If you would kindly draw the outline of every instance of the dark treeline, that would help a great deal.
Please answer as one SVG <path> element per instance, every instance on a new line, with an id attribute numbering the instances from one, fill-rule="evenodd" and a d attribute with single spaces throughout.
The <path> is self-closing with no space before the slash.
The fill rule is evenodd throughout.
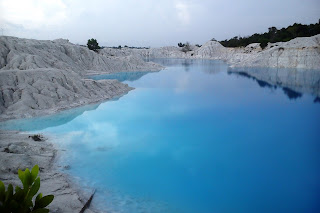
<path id="1" fill-rule="evenodd" d="M 112 46 L 114 47 L 110 47 L 108 48 L 119 49 L 125 48 L 134 49 L 150 49 L 150 47 L 139 47 L 129 46 L 125 45 L 123 48 L 120 44 L 118 47 Z"/>
<path id="2" fill-rule="evenodd" d="M 256 43 L 260 43 L 261 48 L 265 48 L 267 46 L 268 42 L 272 43 L 277 42 L 284 42 L 288 41 L 297 37 L 308 37 L 320 34 L 320 20 L 319 18 L 319 22 L 315 24 L 305 25 L 296 23 L 291 26 L 286 27 L 288 28 L 283 28 L 278 30 L 276 27 L 272 27 L 268 28 L 269 31 L 262 34 L 257 33 L 247 37 L 239 37 L 237 36 L 228 40 L 220 41 L 221 44 L 226 47 L 243 47 L 249 45 L 247 44 Z"/>

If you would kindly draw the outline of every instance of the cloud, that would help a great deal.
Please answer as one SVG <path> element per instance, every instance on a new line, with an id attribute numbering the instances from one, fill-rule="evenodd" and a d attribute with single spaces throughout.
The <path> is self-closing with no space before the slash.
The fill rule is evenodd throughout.
<path id="1" fill-rule="evenodd" d="M 13 24 L 6 21 L 2 21 L 0 24 L 1 24 L 1 33 L 0 35 L 6 35 L 8 36 L 13 35 L 18 36 L 22 36 L 26 33 L 32 33 L 32 31 L 24 28 L 23 25 L 19 24 Z"/>
<path id="2" fill-rule="evenodd" d="M 108 46 L 124 45 L 137 46 L 153 46 L 175 45 L 179 42 L 188 41 L 201 44 L 214 37 L 220 41 L 238 35 L 244 36 L 267 31 L 268 27 L 273 26 L 280 28 L 285 27 L 296 22 L 306 24 L 318 22 L 320 0 L 303 1 L 299 0 L 279 0 L 263 1 L 245 0 L 245 2 L 232 0 L 203 0 L 199 1 L 193 0 L 141 0 L 137 1 L 131 0 L 120 1 L 110 0 L 66 0 L 0 0 L 0 26 L 3 30 L 5 35 L 9 35 L 27 38 L 45 39 L 68 38 L 71 42 L 85 44 L 88 38 L 97 38 L 100 44 Z"/>
<path id="3" fill-rule="evenodd" d="M 190 14 L 189 10 L 190 6 L 187 3 L 183 2 L 177 2 L 175 5 L 175 7 L 177 14 L 179 20 L 182 25 L 188 25 L 190 22 Z"/>
<path id="4" fill-rule="evenodd" d="M 5 21 L 14 24 L 18 24 L 22 26 L 27 29 L 33 29 L 40 28 L 44 26 L 57 25 L 61 24 L 65 21 L 67 17 L 66 13 L 67 9 L 66 5 L 64 4 L 62 0 L 40 0 L 42 1 L 34 0 L 2 0 L 1 3 L 2 16 Z"/>

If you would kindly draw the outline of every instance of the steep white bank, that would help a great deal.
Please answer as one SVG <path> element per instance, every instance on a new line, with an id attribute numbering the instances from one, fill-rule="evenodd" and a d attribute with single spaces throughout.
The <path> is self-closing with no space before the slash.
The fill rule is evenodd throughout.
<path id="1" fill-rule="evenodd" d="M 200 47 L 193 47 L 192 51 L 186 52 L 187 53 L 182 52 L 182 48 L 176 47 L 167 47 L 144 49 L 128 49 L 128 48 L 120 50 L 103 50 L 113 55 L 138 55 L 145 58 L 178 58 L 201 59 L 214 59 L 226 61 L 230 66 L 243 67 L 265 67 L 292 68 L 315 69 L 320 69 L 320 34 L 315 36 L 310 37 L 296 38 L 287 42 L 270 43 L 263 51 L 260 47 L 260 44 L 256 43 L 251 44 L 243 48 L 226 48 L 216 41 L 209 41 Z"/>
<path id="2" fill-rule="evenodd" d="M 312 37 L 296 38 L 287 42 L 281 42 L 269 44 L 266 49 L 255 54 L 250 54 L 246 59 L 234 64 L 235 66 L 242 67 L 268 67 L 291 68 L 314 69 L 320 69 L 320 34 Z"/>
<path id="3" fill-rule="evenodd" d="M 88 79 L 82 79 L 78 74 L 71 70 L 67 71 L 50 68 L 37 68 L 39 69 L 21 70 L 14 70 L 0 71 L 0 120 L 30 117 L 54 113 L 54 112 L 65 109 L 109 99 L 126 93 L 132 89 L 126 84 L 121 83 L 116 80 L 101 80 L 97 81 Z"/>
<path id="4" fill-rule="evenodd" d="M 106 73 L 124 71 L 151 71 L 160 70 L 164 67 L 150 62 L 145 62 L 137 55 L 128 55 L 121 57 L 108 56 L 106 55 L 97 53 L 82 46 L 73 44 L 66 40 L 60 39 L 51 41 L 49 40 L 45 40 L 23 39 L 14 37 L 0 36 L 0 70 L 23 70 L 41 68 L 52 68 L 64 70 L 71 70 L 76 72 L 81 75 L 86 75 L 89 73 Z"/>
<path id="5" fill-rule="evenodd" d="M 127 56 L 132 55 L 139 56 L 143 58 L 189 58 L 195 52 L 193 51 L 199 48 L 195 46 L 191 46 L 192 51 L 186 52 L 186 53 L 182 51 L 182 48 L 178 47 L 171 46 L 168 46 L 164 47 L 157 48 L 143 49 L 125 48 L 119 49 L 109 48 L 105 48 L 100 52 L 108 56 Z"/>

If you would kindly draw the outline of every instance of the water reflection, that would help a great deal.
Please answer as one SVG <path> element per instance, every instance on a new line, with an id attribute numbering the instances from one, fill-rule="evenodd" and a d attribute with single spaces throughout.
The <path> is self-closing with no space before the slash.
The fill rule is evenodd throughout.
<path id="1" fill-rule="evenodd" d="M 122 82 L 125 81 L 135 81 L 139 79 L 150 72 L 142 71 L 136 71 L 134 72 L 122 72 L 114 73 L 103 75 L 91 76 L 90 78 L 95 80 L 108 79 L 116 79 Z"/>
<path id="2" fill-rule="evenodd" d="M 263 87 L 270 88 L 276 88 L 276 86 L 274 86 L 264 81 L 263 81 L 256 79 L 257 82 L 260 87 L 265 88 Z"/>
<path id="3" fill-rule="evenodd" d="M 214 74 L 219 72 L 226 71 L 228 70 L 228 66 L 225 62 L 218 60 L 195 59 L 171 59 L 161 58 L 158 58 L 154 59 L 148 59 L 148 61 L 151 61 L 155 63 L 161 64 L 162 66 L 169 67 L 183 67 L 187 73 L 189 71 L 193 68 L 197 68 L 201 67 L 201 71 L 202 71 L 209 74 Z"/>
<path id="4" fill-rule="evenodd" d="M 291 69 L 285 68 L 278 69 L 276 68 L 229 68 L 228 71 L 229 74 L 235 74 L 243 76 L 254 80 L 258 83 L 260 87 L 274 88 L 281 87 L 283 91 L 289 99 L 293 100 L 302 97 L 303 93 L 310 93 L 316 97 L 320 97 L 320 71 L 318 70 Z M 316 98 L 314 102 L 317 102 Z"/>
<path id="5" fill-rule="evenodd" d="M 92 104 L 94 105 L 89 105 L 72 109 L 63 111 L 55 114 L 46 116 L 30 118 L 28 119 L 22 119 L 12 120 L 4 122 L 0 122 L 0 129 L 5 130 L 9 130 L 30 131 L 38 131 L 46 129 L 46 128 L 59 126 L 67 123 L 73 120 L 77 117 L 83 114 L 84 112 L 89 111 L 96 110 L 100 104 Z"/>
<path id="6" fill-rule="evenodd" d="M 302 97 L 302 94 L 293 90 L 289 89 L 291 88 L 284 87 L 283 90 L 286 95 L 287 95 L 290 100 L 292 100 Z"/>
<path id="7" fill-rule="evenodd" d="M 266 82 L 262 80 L 260 80 L 252 76 L 251 76 L 245 72 L 239 71 L 241 72 L 230 72 L 229 70 L 228 74 L 235 74 L 241 76 L 257 81 L 258 85 L 263 88 L 275 88 L 276 90 L 277 86 L 272 85 L 267 82 Z"/>
<path id="8" fill-rule="evenodd" d="M 191 64 L 190 60 L 184 60 L 184 63 L 183 61 L 182 65 L 185 69 L 186 73 L 187 72 L 190 70 L 190 66 Z"/>

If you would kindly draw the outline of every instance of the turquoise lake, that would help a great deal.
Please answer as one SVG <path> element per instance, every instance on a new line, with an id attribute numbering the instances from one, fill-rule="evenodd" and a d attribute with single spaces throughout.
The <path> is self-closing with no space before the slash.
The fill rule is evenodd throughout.
<path id="1" fill-rule="evenodd" d="M 94 79 L 109 78 L 117 78 L 135 89 L 118 99 L 65 111 L 54 115 L 36 118 L 11 121 L 0 124 L 0 129 L 16 129 L 52 135 L 54 142 L 66 150 L 58 161 L 63 165 L 70 165 L 70 169 L 63 171 L 71 175 L 84 186 L 98 189 L 91 206 L 110 212 L 136 213 L 141 212 L 215 213 L 226 212 L 252 213 L 259 212 L 320 212 L 320 101 L 316 94 L 319 90 L 319 83 L 303 83 L 301 91 L 285 86 L 286 82 L 269 83 L 243 73 L 235 73 L 222 61 L 171 59 L 158 59 L 154 61 L 166 65 L 166 69 L 159 72 L 148 72 L 123 73 L 93 77 Z"/>

